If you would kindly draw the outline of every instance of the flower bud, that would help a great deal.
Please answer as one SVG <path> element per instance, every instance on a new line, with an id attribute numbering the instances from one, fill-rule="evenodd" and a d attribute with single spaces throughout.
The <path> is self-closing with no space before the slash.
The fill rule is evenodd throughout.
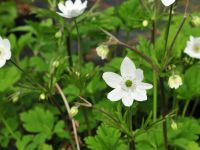
<path id="1" fill-rule="evenodd" d="M 60 64 L 59 61 L 53 61 L 52 66 L 55 68 L 57 68 L 59 65 Z"/>
<path id="2" fill-rule="evenodd" d="M 60 32 L 59 30 L 57 33 L 56 31 L 55 38 L 59 39 L 60 37 L 61 39 L 62 34 L 61 30 Z"/>
<path id="3" fill-rule="evenodd" d="M 178 89 L 183 83 L 182 84 L 182 80 L 181 76 L 177 75 L 173 75 L 169 77 L 168 84 L 170 88 Z"/>
<path id="4" fill-rule="evenodd" d="M 174 120 L 173 122 L 172 120 L 171 127 L 173 130 L 177 130 L 178 128 L 177 124 Z"/>
<path id="5" fill-rule="evenodd" d="M 192 25 L 196 26 L 194 27 L 199 27 L 200 25 L 200 17 L 196 16 L 193 16 L 192 21 L 191 20 Z"/>
<path id="6" fill-rule="evenodd" d="M 46 96 L 43 92 L 41 95 L 40 93 L 39 99 L 41 100 L 45 100 L 46 98 Z"/>
<path id="7" fill-rule="evenodd" d="M 71 107 L 69 114 L 71 118 L 72 118 L 78 114 L 78 107 L 76 106 L 72 106 L 74 107 Z"/>
<path id="8" fill-rule="evenodd" d="M 97 47 L 96 50 L 98 56 L 101 57 L 102 60 L 106 59 L 108 56 L 109 50 L 108 45 L 101 45 Z"/>
<path id="9" fill-rule="evenodd" d="M 142 27 L 147 27 L 148 25 L 148 20 L 143 20 L 142 25 L 144 26 Z"/>

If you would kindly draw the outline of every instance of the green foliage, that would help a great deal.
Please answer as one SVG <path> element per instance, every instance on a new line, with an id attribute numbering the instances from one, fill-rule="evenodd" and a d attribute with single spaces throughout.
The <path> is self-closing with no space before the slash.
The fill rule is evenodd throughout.
<path id="1" fill-rule="evenodd" d="M 200 94 L 200 79 L 199 81 L 200 75 L 200 65 L 195 65 L 186 70 L 184 77 L 184 83 L 183 85 L 178 92 L 179 92 L 181 98 L 190 100 L 191 99 L 196 96 L 199 96 Z"/>
<path id="2" fill-rule="evenodd" d="M 88 148 L 92 150 L 110 150 L 110 148 L 117 150 L 126 149 L 128 148 L 127 145 L 124 140 L 121 139 L 121 133 L 117 129 L 107 126 L 103 124 L 97 129 L 97 135 L 93 137 L 87 137 L 85 140 Z"/>

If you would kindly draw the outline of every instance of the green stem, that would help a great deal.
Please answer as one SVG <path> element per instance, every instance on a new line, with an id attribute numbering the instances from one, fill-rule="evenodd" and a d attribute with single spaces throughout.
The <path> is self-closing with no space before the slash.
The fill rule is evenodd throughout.
<path id="1" fill-rule="evenodd" d="M 163 138 L 165 149 L 165 150 L 169 150 L 168 143 L 167 129 L 166 114 L 167 116 L 166 109 L 166 100 L 165 95 L 164 82 L 163 78 L 160 77 L 160 81 L 159 79 L 160 85 L 160 95 L 162 100 L 161 104 L 162 102 L 162 112 L 163 126 Z"/>
<path id="2" fill-rule="evenodd" d="M 129 117 L 128 122 L 130 131 L 132 134 L 133 129 L 132 120 L 133 122 L 132 117 L 132 111 L 131 106 L 128 111 L 129 111 Z M 134 139 L 131 138 L 130 145 L 129 144 L 130 150 L 135 150 L 135 146 Z"/>
<path id="3" fill-rule="evenodd" d="M 6 128 L 10 133 L 12 136 L 16 141 L 20 141 L 20 139 L 12 130 L 12 129 L 7 122 L 1 112 L 0 113 L 0 118 L 2 121 L 2 122 Z"/>
<path id="4" fill-rule="evenodd" d="M 182 117 L 186 116 L 185 115 L 190 102 L 190 100 L 187 100 L 185 103 L 184 108 L 182 113 Z"/>
<path id="5" fill-rule="evenodd" d="M 170 12 L 167 26 L 165 36 L 165 43 L 164 52 L 165 52 L 164 59 L 164 63 L 166 58 L 167 52 L 167 48 L 169 35 L 171 22 L 172 18 L 173 5 L 171 5 L 170 8 Z M 163 63 L 163 65 L 164 65 L 164 64 Z"/>
<path id="6" fill-rule="evenodd" d="M 153 89 L 154 87 L 153 92 L 153 120 L 156 121 L 157 117 L 157 93 L 158 95 L 157 90 L 158 90 L 157 83 L 158 85 L 157 79 L 157 75 L 155 71 L 153 73 Z"/>
<path id="7" fill-rule="evenodd" d="M 79 70 L 81 74 L 81 69 L 82 59 L 82 55 L 81 51 L 80 46 L 81 43 L 79 42 L 81 41 L 80 38 L 80 34 L 77 21 L 76 20 L 75 18 L 74 21 L 77 33 L 77 40 L 78 44 L 77 42 L 78 46 L 78 50 L 79 62 Z"/>

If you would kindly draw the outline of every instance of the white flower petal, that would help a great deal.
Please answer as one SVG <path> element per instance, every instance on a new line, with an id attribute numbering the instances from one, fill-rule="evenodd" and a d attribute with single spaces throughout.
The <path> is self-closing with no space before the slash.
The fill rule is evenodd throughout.
<path id="1" fill-rule="evenodd" d="M 65 6 L 69 8 L 72 7 L 73 7 L 74 4 L 73 3 L 71 0 L 67 0 L 65 3 Z"/>
<path id="2" fill-rule="evenodd" d="M 144 79 L 143 70 L 139 69 L 136 69 L 135 74 L 136 74 L 136 78 L 138 81 L 142 81 Z"/>
<path id="3" fill-rule="evenodd" d="M 65 3 L 65 6 L 63 3 L 59 3 L 58 6 L 59 10 L 63 13 L 61 13 L 58 12 L 56 13 L 63 17 L 67 18 L 71 18 L 76 17 L 82 14 L 85 10 L 87 6 L 87 0 L 83 3 L 82 4 L 81 0 L 75 0 L 74 4 L 71 0 L 67 0 Z"/>
<path id="4" fill-rule="evenodd" d="M 66 13 L 67 12 L 66 8 L 64 4 L 60 2 L 58 5 L 59 10 L 63 13 Z"/>
<path id="5" fill-rule="evenodd" d="M 147 90 L 152 88 L 154 86 L 151 84 L 142 82 L 140 83 L 136 86 L 140 89 L 142 89 Z"/>
<path id="6" fill-rule="evenodd" d="M 168 6 L 172 5 L 175 1 L 176 0 L 162 0 L 160 1 L 164 4 L 162 5 Z"/>
<path id="7" fill-rule="evenodd" d="M 187 43 L 187 45 L 184 51 L 184 53 L 185 53 L 191 57 L 194 58 L 200 59 L 200 37 L 194 38 L 196 37 L 190 36 L 190 39 Z"/>
<path id="8" fill-rule="evenodd" d="M 6 59 L 0 59 L 0 68 L 4 66 L 6 63 Z"/>
<path id="9" fill-rule="evenodd" d="M 124 93 L 124 94 L 122 98 L 122 102 L 125 106 L 130 107 L 133 103 L 134 99 L 133 98 L 133 94 L 129 93 L 131 92 L 128 92 Z"/>
<path id="10" fill-rule="evenodd" d="M 83 5 L 82 4 L 81 0 L 75 0 L 74 5 L 78 8 L 79 8 Z"/>
<path id="11" fill-rule="evenodd" d="M 122 81 L 122 80 L 121 76 L 115 73 L 111 72 L 106 72 L 103 74 L 103 78 L 107 84 L 108 85 L 113 88 L 119 88 Z"/>
<path id="12" fill-rule="evenodd" d="M 121 65 L 121 69 L 120 67 L 122 77 L 126 77 L 129 76 L 131 77 L 135 77 L 135 69 L 136 71 L 135 64 L 127 57 L 125 57 Z"/>
<path id="13" fill-rule="evenodd" d="M 107 98 L 112 101 L 117 101 L 121 99 L 122 99 L 123 91 L 122 92 L 121 88 L 117 88 L 113 90 L 109 93 L 108 92 Z"/>
<path id="14" fill-rule="evenodd" d="M 143 101 L 147 100 L 147 97 L 146 90 L 142 90 L 136 89 L 138 90 L 135 90 L 133 94 L 133 98 L 138 101 Z"/>

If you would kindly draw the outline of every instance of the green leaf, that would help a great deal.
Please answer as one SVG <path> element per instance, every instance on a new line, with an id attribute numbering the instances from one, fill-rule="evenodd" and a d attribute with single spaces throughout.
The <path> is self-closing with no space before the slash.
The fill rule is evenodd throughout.
<path id="1" fill-rule="evenodd" d="M 200 65 L 197 65 L 193 66 L 186 71 L 183 81 L 183 84 L 178 91 L 180 97 L 184 99 L 188 99 L 189 100 L 196 96 L 200 95 L 200 79 L 199 81 L 200 77 Z"/>
<path id="2" fill-rule="evenodd" d="M 5 67 L 1 69 L 0 70 L 0 85 L 4 85 L 2 86 L 0 86 L 0 92 L 4 92 L 6 90 L 11 88 L 20 78 L 21 74 L 19 70 L 17 68 L 13 67 Z M 7 63 L 9 63 L 8 61 Z"/>
<path id="3" fill-rule="evenodd" d="M 28 132 L 37 133 L 43 134 L 47 136 L 45 137 L 51 137 L 52 132 L 54 125 L 55 119 L 53 114 L 49 111 L 39 107 L 37 107 L 33 109 L 28 111 L 29 112 L 24 112 L 20 114 L 20 118 L 23 122 L 23 126 Z"/>
<path id="4" fill-rule="evenodd" d="M 123 150 L 128 149 L 127 144 L 126 145 L 122 139 L 120 139 L 121 135 L 121 133 L 116 129 L 105 125 L 101 125 L 98 129 L 97 131 L 97 135 L 93 137 L 87 137 L 85 140 L 86 143 L 88 148 L 92 150 L 110 150 L 112 148 L 114 150 Z"/>

